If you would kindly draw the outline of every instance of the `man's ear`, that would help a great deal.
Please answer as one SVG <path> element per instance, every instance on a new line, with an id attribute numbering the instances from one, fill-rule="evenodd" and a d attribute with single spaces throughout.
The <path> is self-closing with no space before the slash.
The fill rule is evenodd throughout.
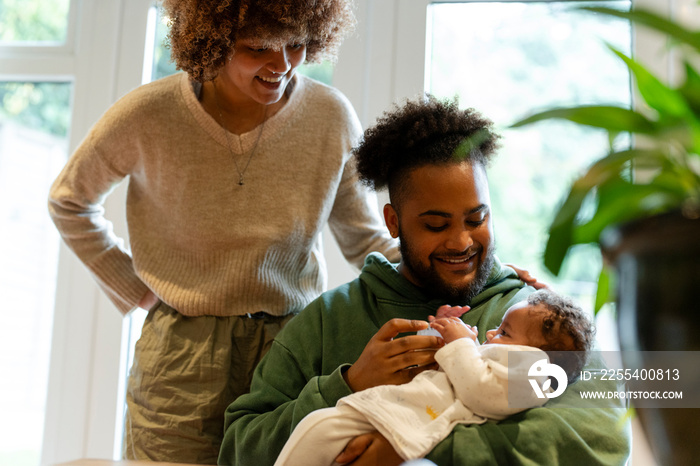
<path id="1" fill-rule="evenodd" d="M 398 216 L 394 207 L 390 204 L 385 204 L 383 211 L 385 222 L 390 233 L 393 238 L 397 238 L 399 231 L 399 221 Z"/>

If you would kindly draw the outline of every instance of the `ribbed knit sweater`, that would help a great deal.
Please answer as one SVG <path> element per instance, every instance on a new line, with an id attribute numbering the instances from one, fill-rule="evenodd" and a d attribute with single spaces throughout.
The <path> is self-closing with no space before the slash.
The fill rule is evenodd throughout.
<path id="1" fill-rule="evenodd" d="M 73 250 L 121 312 L 129 312 L 150 288 L 159 298 L 186 316 L 212 315 L 225 316 L 259 312 L 281 315 L 301 310 L 325 289 L 327 275 L 320 234 L 327 222 L 347 260 L 359 268 L 370 251 L 380 251 L 396 259 L 398 252 L 377 214 L 376 198 L 358 183 L 350 150 L 362 134 L 360 124 L 349 102 L 339 91 L 302 76 L 296 76 L 293 91 L 284 107 L 266 122 L 241 187 L 233 156 L 242 170 L 258 139 L 260 127 L 242 135 L 228 134 L 201 106 L 193 84 L 183 72 L 137 88 L 116 102 L 92 128 L 51 187 L 49 212 L 67 245 Z M 126 212 L 131 250 L 127 249 L 104 216 L 103 204 L 113 187 L 129 176 Z"/>

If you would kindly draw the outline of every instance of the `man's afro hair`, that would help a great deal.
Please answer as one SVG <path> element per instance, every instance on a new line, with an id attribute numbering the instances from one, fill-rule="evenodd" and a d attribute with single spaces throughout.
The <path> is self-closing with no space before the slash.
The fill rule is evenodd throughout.
<path id="1" fill-rule="evenodd" d="M 487 166 L 498 147 L 499 135 L 494 132 L 492 122 L 473 109 L 460 109 L 457 100 L 441 100 L 429 94 L 425 94 L 417 99 L 408 101 L 401 107 L 395 106 L 393 111 L 385 112 L 375 125 L 365 132 L 363 140 L 354 151 L 357 161 L 357 167 L 361 181 L 371 188 L 378 190 L 390 187 L 410 170 L 424 165 L 454 163 L 462 161 L 477 162 Z"/>

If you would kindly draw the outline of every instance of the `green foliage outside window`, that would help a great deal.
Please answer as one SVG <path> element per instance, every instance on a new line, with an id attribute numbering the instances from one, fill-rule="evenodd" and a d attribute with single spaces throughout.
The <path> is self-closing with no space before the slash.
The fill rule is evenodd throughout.
<path id="1" fill-rule="evenodd" d="M 0 121 L 12 120 L 19 124 L 62 137 L 67 136 L 70 118 L 69 109 L 71 87 L 61 83 L 5 82 L 0 84 Z M 69 0 L 45 0 L 39 1 L 17 0 L 0 0 L 0 45 L 16 45 L 23 46 L 49 42 L 61 43 L 65 40 L 68 18 Z"/>
<path id="2" fill-rule="evenodd" d="M 70 0 L 43 0 L 39 1 L 17 0 L 0 0 L 0 42 L 64 42 L 66 34 L 68 13 Z"/>
<path id="3" fill-rule="evenodd" d="M 0 84 L 0 124 L 6 120 L 11 120 L 18 124 L 60 137 L 67 137 L 70 120 L 70 102 L 72 86 L 61 83 L 4 82 Z"/>

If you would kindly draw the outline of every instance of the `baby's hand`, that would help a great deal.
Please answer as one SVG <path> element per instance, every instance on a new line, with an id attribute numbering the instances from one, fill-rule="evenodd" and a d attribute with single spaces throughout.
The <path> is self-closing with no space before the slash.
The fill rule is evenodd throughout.
<path id="1" fill-rule="evenodd" d="M 470 310 L 470 306 L 457 306 L 443 305 L 437 309 L 435 318 L 456 317 L 461 317 L 462 315 Z"/>
<path id="2" fill-rule="evenodd" d="M 476 342 L 477 340 L 478 331 L 477 327 L 473 327 L 466 324 L 459 318 L 455 317 L 436 318 L 429 315 L 429 319 L 431 327 L 440 333 L 446 344 L 461 338 L 469 338 Z"/>

